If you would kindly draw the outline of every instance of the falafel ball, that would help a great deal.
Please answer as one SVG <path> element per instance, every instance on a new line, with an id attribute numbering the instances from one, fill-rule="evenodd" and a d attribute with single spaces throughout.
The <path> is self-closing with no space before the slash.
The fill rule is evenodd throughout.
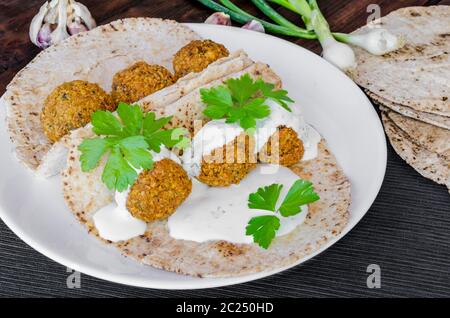
<path id="1" fill-rule="evenodd" d="M 298 163 L 304 155 L 304 147 L 302 141 L 298 137 L 297 133 L 291 128 L 281 126 L 270 138 L 258 154 L 258 158 L 260 162 L 274 164 L 279 164 L 288 167 Z"/>
<path id="2" fill-rule="evenodd" d="M 143 61 L 139 61 L 127 68 L 115 74 L 113 78 L 112 89 L 111 94 L 116 104 L 120 102 L 133 103 L 147 96 L 172 84 L 175 82 L 174 76 L 164 67 L 159 65 L 151 65 Z"/>
<path id="3" fill-rule="evenodd" d="M 146 170 L 141 173 L 131 188 L 127 200 L 126 207 L 135 218 L 148 222 L 169 217 L 177 208 L 189 195 L 192 189 L 192 182 L 183 168 L 172 160 L 168 159 L 164 159 L 155 163 L 152 170 Z"/>
<path id="4" fill-rule="evenodd" d="M 105 110 L 114 111 L 116 107 L 112 100 L 111 96 L 104 91 L 98 84 L 80 80 L 73 80 L 75 81 L 66 82 L 58 86 L 49 94 L 44 103 L 44 106 L 40 116 L 41 122 L 44 132 L 49 139 L 54 142 L 58 141 L 61 137 L 67 134 L 71 130 L 84 126 L 90 122 L 92 113 L 98 110 Z"/>
<path id="5" fill-rule="evenodd" d="M 241 180 L 247 176 L 249 172 L 255 168 L 257 160 L 256 155 L 251 149 L 254 149 L 254 139 L 246 134 L 242 134 L 233 141 L 223 146 L 212 151 L 211 155 L 203 157 L 199 174 L 197 177 L 198 180 L 210 186 L 229 186 L 232 184 L 239 184 Z"/>
<path id="6" fill-rule="evenodd" d="M 194 40 L 179 50 L 175 55 L 173 61 L 173 66 L 176 78 L 180 78 L 191 72 L 199 72 L 206 68 L 210 64 L 219 59 L 229 55 L 229 51 L 221 44 L 208 40 Z"/>

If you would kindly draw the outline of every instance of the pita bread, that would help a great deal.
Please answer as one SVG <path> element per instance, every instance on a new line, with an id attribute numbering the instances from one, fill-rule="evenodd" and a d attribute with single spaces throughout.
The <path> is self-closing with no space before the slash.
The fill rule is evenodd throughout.
<path id="1" fill-rule="evenodd" d="M 247 72 L 252 78 L 262 78 L 267 82 L 273 83 L 276 87 L 281 87 L 281 81 L 277 75 L 265 64 L 259 63 L 253 63 L 248 67 L 238 72 L 225 76 L 221 79 L 215 80 L 205 85 L 200 85 L 203 81 L 203 73 L 208 73 L 215 68 L 212 64 L 206 69 L 193 78 L 199 85 L 195 88 L 192 84 L 192 91 L 173 103 L 162 107 L 163 103 L 162 100 L 166 100 L 167 96 L 171 95 L 173 91 L 173 87 L 167 87 L 160 91 L 160 93 L 151 95 L 145 98 L 147 105 L 157 105 L 152 109 L 149 107 L 143 111 L 153 111 L 157 117 L 164 116 L 173 116 L 173 118 L 166 128 L 177 127 L 183 127 L 193 133 L 196 120 L 201 121 L 205 119 L 199 105 L 201 105 L 199 91 L 200 88 L 206 88 L 222 84 L 227 78 L 238 77 Z M 64 164 L 65 168 L 62 172 L 63 186 L 66 200 L 71 195 L 74 188 L 66 189 L 66 184 L 70 183 L 73 166 L 79 167 L 78 159 L 74 154 L 74 150 L 83 139 L 94 136 L 91 125 L 86 126 L 72 131 L 70 135 L 66 136 L 62 141 L 66 150 L 71 149 L 68 156 L 65 156 L 66 164 Z M 73 210 L 84 210 L 95 206 L 97 210 L 105 205 L 103 200 L 98 198 L 108 198 L 110 203 L 112 199 L 113 192 L 107 189 L 105 185 L 101 182 L 95 186 L 95 190 L 91 189 L 93 195 L 89 201 L 85 202 L 82 200 L 72 200 L 68 205 Z M 90 184 L 101 179 L 96 177 L 100 177 L 104 168 L 97 168 L 91 173 L 79 173 L 77 182 L 79 185 Z M 179 86 L 180 91 L 185 89 L 181 86 Z"/>
<path id="2" fill-rule="evenodd" d="M 180 79 L 174 84 L 142 99 L 138 102 L 146 111 L 171 104 L 190 93 L 195 89 L 211 82 L 240 71 L 250 66 L 254 63 L 243 50 L 238 50 L 240 51 L 233 52 L 227 57 L 222 58 L 209 65 L 206 69 L 198 73 L 190 73 Z"/>
<path id="3" fill-rule="evenodd" d="M 117 243 L 105 242 L 118 248 L 122 254 L 133 258 L 145 264 L 170 271 L 200 277 L 216 277 L 235 276 L 270 270 L 291 265 L 317 250 L 331 239 L 339 234 L 348 222 L 348 209 L 350 202 L 350 183 L 323 140 L 319 146 L 318 157 L 313 160 L 302 162 L 291 169 L 298 175 L 312 181 L 321 199 L 310 206 L 306 222 L 289 234 L 275 239 L 269 250 L 264 250 L 254 244 L 234 244 L 223 241 L 213 241 L 202 243 L 173 239 L 169 234 L 166 220 L 149 223 L 145 234 L 127 241 Z M 85 225 L 90 233 L 99 236 L 91 218 L 99 209 L 112 202 L 113 192 L 108 190 L 101 181 L 104 160 L 92 173 L 83 173 L 80 166 L 78 146 L 83 139 L 92 136 L 92 131 L 86 127 L 72 132 L 67 139 L 69 150 L 66 168 L 62 174 L 63 190 L 65 201 L 78 220 Z M 160 99 L 165 99 L 174 88 L 166 88 L 159 93 L 146 98 L 146 102 L 157 111 L 165 111 L 165 115 L 176 115 L 178 123 L 183 123 L 189 129 L 193 119 L 202 119 L 201 111 L 193 104 L 201 105 L 197 88 L 218 85 L 227 78 L 240 76 L 243 72 L 250 72 L 251 77 L 262 77 L 265 81 L 269 81 L 280 87 L 281 83 L 278 77 L 267 65 L 256 63 L 239 72 L 196 88 L 172 104 L 160 108 Z"/>
<path id="4" fill-rule="evenodd" d="M 437 154 L 445 158 L 450 161 L 450 130 L 445 129 L 425 123 L 403 116 L 395 112 L 389 111 L 385 113 L 394 124 L 409 136 L 410 139 L 419 146 Z"/>
<path id="5" fill-rule="evenodd" d="M 317 250 L 331 239 L 339 234 L 348 222 L 348 209 L 350 202 L 350 183 L 323 140 L 319 146 L 318 157 L 313 160 L 302 162 L 291 169 L 301 177 L 311 180 L 321 199 L 310 206 L 306 222 L 289 234 L 275 239 L 268 250 L 264 250 L 254 244 L 234 244 L 223 241 L 213 241 L 201 243 L 170 238 L 166 220 L 149 223 L 145 234 L 127 241 L 117 243 L 105 242 L 118 248 L 122 254 L 154 267 L 178 273 L 201 277 L 217 277 L 236 276 L 275 269 L 293 264 Z M 104 162 L 91 174 L 81 172 L 77 147 L 82 138 L 91 136 L 87 130 L 80 130 L 72 134 L 68 165 L 63 176 L 63 184 L 65 200 L 78 220 L 87 227 L 88 232 L 98 237 L 98 233 L 93 223 L 92 218 L 96 211 L 112 201 L 112 193 L 106 189 L 100 180 Z"/>
<path id="6" fill-rule="evenodd" d="M 409 107 L 402 105 L 390 102 L 384 99 L 377 95 L 365 90 L 366 92 L 375 104 L 379 105 L 382 110 L 385 109 L 392 110 L 398 113 L 408 117 L 439 127 L 446 129 L 450 129 L 450 117 L 442 116 L 434 114 L 423 112 L 419 112 Z"/>
<path id="7" fill-rule="evenodd" d="M 445 185 L 450 189 L 450 162 L 445 158 L 418 145 L 384 113 L 382 113 L 382 118 L 386 133 L 393 147 L 397 154 L 423 176 L 436 182 Z"/>
<path id="8" fill-rule="evenodd" d="M 4 99 L 7 109 L 7 125 L 18 159 L 34 171 L 38 171 L 43 161 L 49 162 L 60 156 L 64 148 L 59 145 L 49 153 L 52 145 L 43 132 L 40 121 L 40 115 L 45 98 L 57 86 L 65 82 L 77 79 L 98 83 L 104 90 L 110 91 L 113 76 L 116 72 L 125 68 L 139 60 L 143 60 L 151 64 L 159 64 L 172 71 L 172 57 L 182 47 L 191 41 L 200 38 L 194 31 L 174 21 L 148 18 L 130 18 L 116 21 L 109 24 L 100 26 L 90 31 L 78 34 L 41 52 L 23 69 L 18 73 L 7 87 Z M 50 172 L 44 169 L 43 174 L 51 174 L 55 173 L 54 165 L 46 164 L 43 168 L 50 168 Z"/>
<path id="9" fill-rule="evenodd" d="M 158 116 L 165 116 L 172 115 L 171 125 L 185 128 L 193 134 L 195 121 L 207 120 L 203 115 L 203 107 L 200 101 L 200 94 L 199 89 L 193 90 L 186 95 L 180 94 L 182 97 L 171 104 L 165 105 L 162 101 L 166 99 L 166 91 L 172 91 L 172 88 L 162 89 L 158 94 L 149 96 L 145 99 L 138 102 L 144 111 L 152 111 Z M 259 63 L 255 63 L 235 73 L 227 75 L 219 79 L 212 81 L 205 85 L 200 85 L 196 87 L 208 88 L 220 85 L 229 78 L 238 77 L 246 73 L 255 78 L 261 77 L 267 82 L 274 84 L 277 88 L 281 87 L 281 79 L 265 64 Z"/>
<path id="10" fill-rule="evenodd" d="M 449 83 L 450 75 L 450 6 L 414 7 L 405 8 L 392 12 L 381 19 L 381 26 L 395 34 L 404 36 L 407 44 L 401 49 L 382 56 L 375 56 L 359 48 L 355 48 L 358 63 L 358 67 L 351 75 L 359 85 L 390 102 L 409 107 L 417 111 L 435 114 L 450 117 L 450 87 Z M 354 33 L 366 32 L 374 25 L 366 25 Z"/>

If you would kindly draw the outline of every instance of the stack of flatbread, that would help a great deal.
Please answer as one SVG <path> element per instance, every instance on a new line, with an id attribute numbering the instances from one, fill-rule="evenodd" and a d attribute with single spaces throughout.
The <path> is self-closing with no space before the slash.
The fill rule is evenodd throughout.
<path id="1" fill-rule="evenodd" d="M 412 7 L 400 9 L 382 18 L 378 25 L 406 39 L 406 45 L 401 49 L 382 56 L 372 55 L 361 49 L 355 48 L 359 66 L 352 75 L 355 81 L 366 90 L 368 94 L 380 108 L 386 133 L 395 151 L 409 164 L 423 176 L 450 188 L 450 6 L 432 6 L 428 7 Z M 354 33 L 366 32 L 375 24 L 368 24 Z"/>

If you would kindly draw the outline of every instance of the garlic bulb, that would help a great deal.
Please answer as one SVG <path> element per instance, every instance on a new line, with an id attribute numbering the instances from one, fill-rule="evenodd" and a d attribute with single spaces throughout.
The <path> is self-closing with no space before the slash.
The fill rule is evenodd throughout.
<path id="1" fill-rule="evenodd" d="M 44 3 L 41 7 L 38 13 L 32 20 L 30 25 L 29 34 L 31 41 L 40 48 L 46 48 L 51 45 L 59 42 L 77 33 L 89 30 L 95 27 L 96 23 L 86 6 L 73 0 L 52 0 Z"/>
<path id="2" fill-rule="evenodd" d="M 206 19 L 204 23 L 207 24 L 211 24 L 222 25 L 231 26 L 231 20 L 229 15 L 222 12 L 215 12 Z"/>
<path id="3" fill-rule="evenodd" d="M 259 21 L 255 20 L 252 20 L 246 23 L 246 24 L 241 27 L 244 29 L 246 29 L 255 31 L 263 33 L 265 33 L 265 31 L 264 27 Z"/>

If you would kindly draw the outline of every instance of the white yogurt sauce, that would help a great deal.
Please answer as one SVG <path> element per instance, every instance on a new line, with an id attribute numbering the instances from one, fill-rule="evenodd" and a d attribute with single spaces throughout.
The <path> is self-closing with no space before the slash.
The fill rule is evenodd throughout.
<path id="1" fill-rule="evenodd" d="M 278 202 L 279 206 L 292 185 L 299 177 L 289 169 L 281 166 L 261 164 L 255 169 L 238 185 L 233 185 L 229 187 L 209 187 L 194 179 L 192 193 L 178 208 L 176 212 L 169 217 L 168 224 L 171 238 L 202 242 L 213 240 L 223 240 L 234 243 L 253 243 L 253 236 L 246 236 L 246 226 L 252 217 L 263 215 L 274 215 L 273 212 L 248 208 L 248 194 L 255 192 L 258 188 L 276 183 L 284 184 Z M 307 206 L 302 206 L 299 214 L 289 217 L 280 217 L 280 227 L 275 236 L 281 236 L 287 234 L 304 222 L 308 211 Z"/>
<path id="2" fill-rule="evenodd" d="M 256 130 L 254 134 L 255 140 L 255 153 L 258 153 L 269 139 L 276 131 L 279 126 L 285 126 L 293 129 L 302 141 L 305 151 L 302 160 L 310 160 L 317 156 L 317 145 L 321 139 L 320 134 L 313 128 L 305 123 L 304 119 L 295 104 L 289 106 L 293 111 L 289 112 L 274 100 L 270 99 L 266 103 L 270 108 L 271 112 L 269 116 L 257 122 Z M 198 176 L 200 172 L 200 167 L 203 156 L 209 155 L 215 149 L 223 146 L 232 141 L 245 130 L 236 123 L 225 123 L 225 120 L 213 120 L 204 125 L 196 134 L 192 141 L 192 146 L 184 152 L 182 159 L 184 168 L 191 176 Z"/>
<path id="3" fill-rule="evenodd" d="M 147 223 L 132 216 L 126 207 L 127 198 L 130 188 L 122 192 L 115 191 L 114 201 L 110 204 L 102 208 L 92 217 L 100 236 L 104 239 L 114 242 L 131 239 L 132 238 L 144 234 L 146 230 Z M 169 158 L 180 164 L 179 158 L 171 152 L 166 147 L 161 147 L 161 152 L 159 153 L 151 152 L 155 163 L 165 158 Z M 138 175 L 142 172 L 142 169 L 135 169 Z"/>
<path id="4" fill-rule="evenodd" d="M 170 235 L 175 238 L 200 242 L 212 240 L 224 240 L 235 243 L 252 243 L 253 237 L 245 235 L 245 229 L 250 219 L 255 216 L 274 214 L 268 211 L 250 209 L 247 207 L 248 195 L 263 186 L 278 183 L 284 186 L 279 199 L 279 205 L 290 187 L 299 178 L 290 169 L 276 165 L 259 164 L 239 185 L 233 185 L 229 187 L 210 187 L 194 179 L 192 193 L 186 200 L 168 220 Z M 317 145 L 321 139 L 319 133 L 306 123 L 294 104 L 292 113 L 286 110 L 273 100 L 268 100 L 267 104 L 271 110 L 270 116 L 258 122 L 255 133 L 255 153 L 259 152 L 264 145 L 275 132 L 280 125 L 292 128 L 303 142 L 305 152 L 302 160 L 310 160 L 317 156 Z M 133 217 L 125 206 L 130 188 L 125 191 L 115 193 L 114 202 L 99 210 L 93 217 L 94 223 L 102 238 L 115 242 L 129 239 L 144 234 L 147 226 L 146 222 Z M 195 136 L 192 141 L 192 146 L 185 151 L 182 158 L 184 169 L 192 176 L 198 176 L 203 155 L 208 155 L 214 150 L 232 141 L 244 131 L 238 124 L 228 124 L 223 120 L 214 120 L 206 124 Z M 280 227 L 276 235 L 281 236 L 287 234 L 303 223 L 307 214 L 307 206 L 303 206 L 300 214 L 290 217 L 280 217 Z M 162 148 L 159 154 L 152 152 L 154 163 L 168 157 L 181 165 L 180 159 L 166 148 Z M 137 170 L 138 174 L 143 170 Z"/>

